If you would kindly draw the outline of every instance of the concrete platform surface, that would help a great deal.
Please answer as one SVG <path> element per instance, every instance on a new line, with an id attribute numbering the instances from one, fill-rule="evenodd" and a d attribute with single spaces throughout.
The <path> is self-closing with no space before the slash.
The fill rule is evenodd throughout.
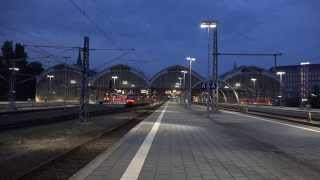
<path id="1" fill-rule="evenodd" d="M 223 111 L 206 119 L 204 107 L 193 106 L 191 110 L 172 102 L 168 102 L 132 130 L 116 145 L 102 154 L 73 176 L 71 179 L 102 180 L 133 180 L 137 179 L 174 180 L 186 179 L 193 180 L 235 180 L 286 179 L 291 180 L 320 179 L 320 129 L 318 128 L 285 123 L 238 113 Z"/>

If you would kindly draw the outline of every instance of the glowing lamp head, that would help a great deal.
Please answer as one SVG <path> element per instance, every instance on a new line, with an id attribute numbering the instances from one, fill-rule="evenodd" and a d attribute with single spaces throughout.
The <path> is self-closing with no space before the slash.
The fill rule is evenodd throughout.
<path id="1" fill-rule="evenodd" d="M 200 24 L 200 28 L 206 29 L 215 28 L 217 27 L 217 23 L 213 21 L 204 21 Z"/>
<path id="2" fill-rule="evenodd" d="M 51 79 L 56 77 L 53 75 L 49 75 L 49 73 L 46 77 L 50 79 Z"/>
<path id="3" fill-rule="evenodd" d="M 20 69 L 16 67 L 12 67 L 14 68 L 9 68 L 9 70 L 14 71 L 19 71 Z"/>
<path id="4" fill-rule="evenodd" d="M 240 87 L 241 85 L 241 83 L 237 82 L 239 83 L 235 83 L 235 87 Z"/>
<path id="5" fill-rule="evenodd" d="M 192 62 L 196 61 L 196 58 L 188 57 L 186 57 L 186 60 Z"/>
<path id="6" fill-rule="evenodd" d="M 299 64 L 303 66 L 304 65 L 309 65 L 311 63 L 309 62 L 302 62 Z"/>
<path id="7" fill-rule="evenodd" d="M 282 76 L 280 75 L 285 75 L 286 73 L 287 72 L 280 71 L 275 74 Z"/>
<path id="8" fill-rule="evenodd" d="M 181 73 L 186 74 L 188 73 L 188 71 L 182 70 Z"/>
<path id="9" fill-rule="evenodd" d="M 70 84 L 76 84 L 77 83 L 76 80 L 70 80 Z"/>
<path id="10" fill-rule="evenodd" d="M 257 79 L 255 78 L 251 78 L 251 81 L 255 82 Z"/>

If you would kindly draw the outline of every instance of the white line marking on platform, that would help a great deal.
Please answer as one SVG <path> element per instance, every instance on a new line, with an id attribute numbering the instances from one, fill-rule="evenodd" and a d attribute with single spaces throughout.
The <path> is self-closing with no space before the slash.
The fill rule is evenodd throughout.
<path id="1" fill-rule="evenodd" d="M 127 168 L 124 174 L 122 175 L 121 180 L 137 180 L 139 176 L 141 171 L 144 164 L 144 162 L 148 154 L 154 139 L 155 135 L 156 135 L 159 128 L 164 115 L 168 106 L 168 104 L 166 104 L 164 108 L 161 112 L 161 113 L 158 117 L 151 130 L 145 139 L 137 152 Z"/>
<path id="2" fill-rule="evenodd" d="M 222 110 L 223 112 L 231 114 L 235 114 L 240 116 L 252 118 L 264 121 L 273 123 L 278 124 L 284 125 L 290 127 L 296 128 L 308 131 L 317 132 L 318 132 L 319 134 L 320 130 L 317 130 L 309 128 L 299 126 L 285 123 L 280 122 L 276 121 L 270 120 L 263 118 L 247 115 L 241 114 L 242 113 L 233 112 Z"/>

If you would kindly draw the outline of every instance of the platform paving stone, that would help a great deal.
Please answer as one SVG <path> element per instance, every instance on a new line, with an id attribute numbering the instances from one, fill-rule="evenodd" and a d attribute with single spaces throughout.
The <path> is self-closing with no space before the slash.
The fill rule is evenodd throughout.
<path id="1" fill-rule="evenodd" d="M 139 179 L 144 180 L 184 180 L 182 179 L 194 180 L 298 180 L 311 179 L 320 180 L 320 174 L 319 167 L 320 161 L 317 162 L 318 166 L 314 165 L 306 164 L 307 160 L 314 160 L 314 156 L 319 156 L 320 148 L 315 145 L 314 151 L 306 152 L 304 148 L 295 148 L 292 154 L 287 154 L 272 146 L 262 142 L 244 132 L 237 131 L 231 128 L 232 122 L 228 126 L 220 124 L 226 122 L 223 118 L 237 118 L 241 119 L 241 117 L 229 116 L 222 113 L 216 116 L 212 119 L 204 117 L 205 112 L 198 107 L 193 108 L 193 110 L 187 109 L 180 105 L 174 102 L 169 102 L 168 107 L 140 173 Z M 128 134 L 126 140 L 97 168 L 86 178 L 87 180 L 114 179 L 120 179 L 155 122 L 163 106 L 158 111 L 154 113 L 142 122 L 138 128 Z"/>

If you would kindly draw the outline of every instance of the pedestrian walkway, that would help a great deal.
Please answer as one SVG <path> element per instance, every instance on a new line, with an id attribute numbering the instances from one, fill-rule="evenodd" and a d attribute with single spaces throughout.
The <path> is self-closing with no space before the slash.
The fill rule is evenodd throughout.
<path id="1" fill-rule="evenodd" d="M 236 122 L 246 121 L 245 117 L 222 113 L 218 114 L 212 119 L 206 118 L 203 109 L 198 107 L 193 110 L 189 110 L 173 102 L 169 102 L 160 108 L 131 131 L 117 144 L 111 149 L 102 154 L 72 177 L 71 179 L 102 180 L 131 180 L 140 179 L 149 180 L 153 179 L 158 180 L 178 180 L 182 179 L 197 180 L 240 180 L 249 179 L 253 180 L 266 179 L 286 179 L 290 180 L 301 179 L 319 179 L 320 175 L 320 168 L 313 164 L 309 164 L 293 156 L 282 151 L 275 146 L 260 141 L 253 136 L 249 136 L 245 128 L 240 131 L 235 130 Z M 261 128 L 268 128 L 269 124 L 262 124 Z"/>

